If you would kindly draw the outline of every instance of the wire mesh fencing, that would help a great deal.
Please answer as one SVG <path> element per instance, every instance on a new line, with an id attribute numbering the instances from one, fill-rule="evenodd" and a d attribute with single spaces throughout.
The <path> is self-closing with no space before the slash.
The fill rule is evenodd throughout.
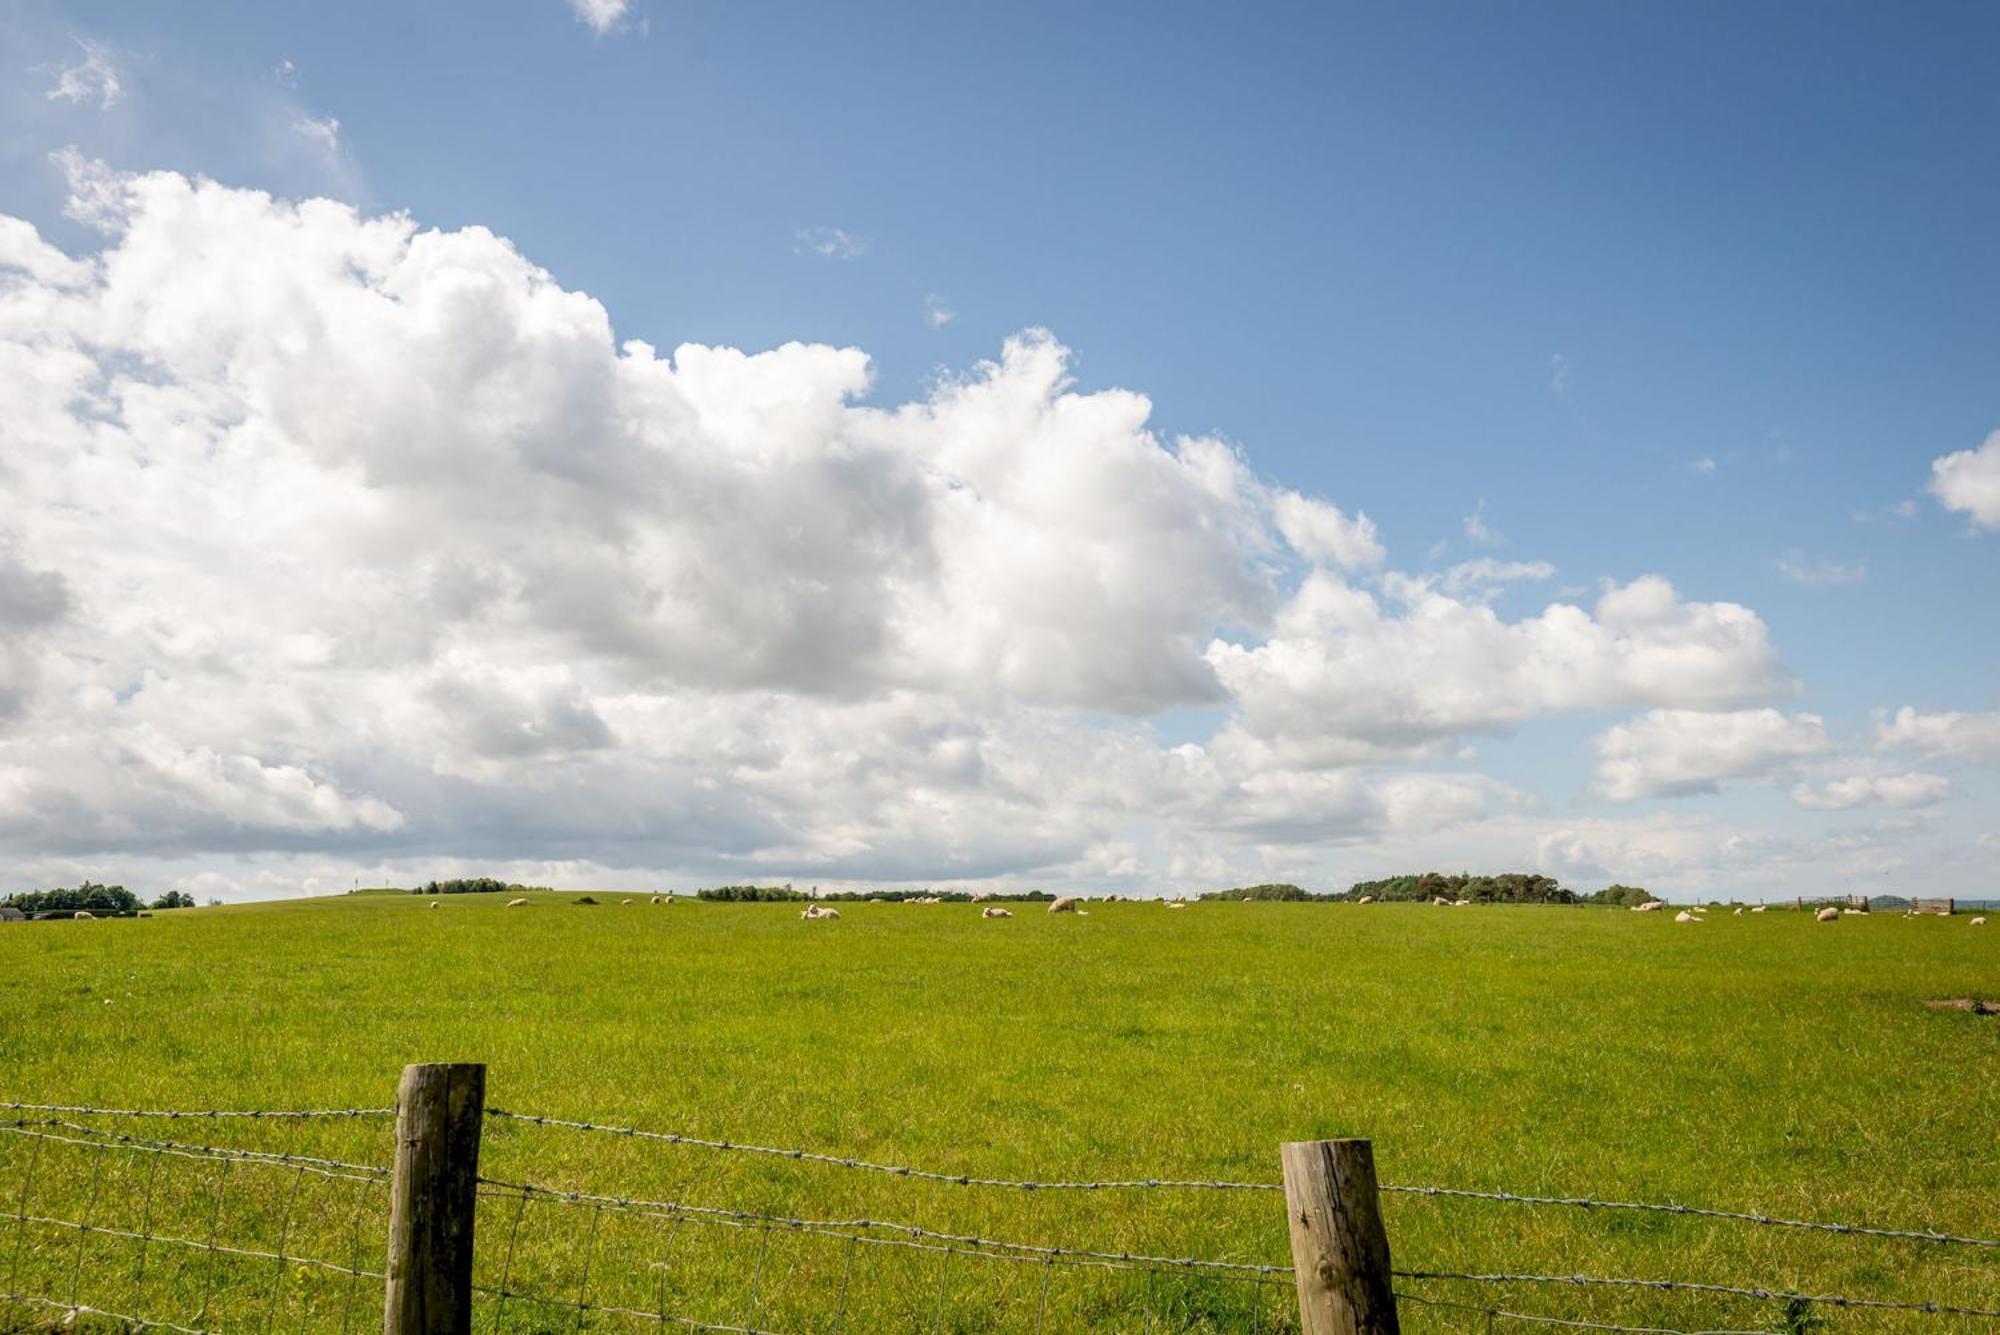
<path id="1" fill-rule="evenodd" d="M 803 1332 L 1191 1332 L 1306 1335 L 1286 1216 L 1287 1183 L 1234 1176 L 1011 1176 L 489 1107 L 477 1142 L 469 1303 L 473 1329 L 501 1335 L 566 1335 L 622 1327 L 793 1335 Z M 0 1102 L 0 1332 L 154 1328 L 179 1332 L 352 1332 L 382 1325 L 398 1135 L 394 1109 L 172 1110 Z M 1449 1211 L 1440 1219 L 1389 1213 L 1393 1286 L 1404 1330 L 1477 1331 L 1534 1326 L 1658 1335 L 1747 1335 L 1751 1332 L 2000 1331 L 2000 1240 L 1958 1230 L 1686 1204 L 1388 1182 L 1379 1191 L 1393 1211 Z M 1560 1271 L 1493 1255 L 1494 1213 L 1512 1222 L 1559 1215 L 1578 1239 L 1633 1227 L 1713 1230 L 1760 1239 L 1696 1253 L 1675 1234 L 1658 1271 L 1620 1273 L 1587 1247 Z M 1852 1290 L 1801 1281 L 1819 1272 L 1780 1261 L 1801 1247 L 1865 1249 L 1866 1263 L 1841 1271 L 1878 1281 Z M 1949 1257 L 1950 1290 L 1915 1293 L 1897 1277 L 1916 1258 Z M 1478 1239 L 1474 1261 L 1456 1239 Z"/>

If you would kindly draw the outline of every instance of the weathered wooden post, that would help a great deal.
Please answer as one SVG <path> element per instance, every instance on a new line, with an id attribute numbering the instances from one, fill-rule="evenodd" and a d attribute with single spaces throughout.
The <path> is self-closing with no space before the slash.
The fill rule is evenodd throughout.
<path id="1" fill-rule="evenodd" d="M 1371 1142 L 1360 1138 L 1282 1144 L 1281 1163 L 1303 1335 L 1400 1335 L 1392 1282 L 1390 1252 L 1381 1215 Z"/>
<path id="2" fill-rule="evenodd" d="M 395 1153 L 385 1291 L 383 1335 L 470 1335 L 474 1230 L 485 1073 L 484 1064 L 415 1064 L 405 1067 L 398 1092 Z"/>

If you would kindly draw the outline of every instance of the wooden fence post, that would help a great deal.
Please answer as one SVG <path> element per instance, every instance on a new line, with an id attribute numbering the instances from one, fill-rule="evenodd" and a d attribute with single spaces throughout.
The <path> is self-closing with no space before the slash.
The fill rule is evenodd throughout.
<path id="1" fill-rule="evenodd" d="M 395 1151 L 385 1292 L 383 1335 L 470 1335 L 474 1228 L 485 1073 L 484 1064 L 415 1064 L 405 1067 L 398 1090 Z"/>
<path id="2" fill-rule="evenodd" d="M 1399 1335 L 1389 1247 L 1381 1216 L 1371 1142 L 1360 1138 L 1282 1144 L 1283 1180 L 1303 1335 Z"/>

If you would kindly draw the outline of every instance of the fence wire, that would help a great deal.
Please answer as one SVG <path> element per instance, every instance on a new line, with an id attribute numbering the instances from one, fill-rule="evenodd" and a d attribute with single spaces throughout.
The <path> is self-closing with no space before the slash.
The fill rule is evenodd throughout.
<path id="1" fill-rule="evenodd" d="M 1843 1223 L 1801 1220 L 1770 1215 L 1666 1203 L 1631 1202 L 1580 1197 L 1549 1197 L 1433 1186 L 1384 1185 L 1379 1186 L 1381 1192 L 1437 1197 L 1468 1199 L 1535 1206 L 1573 1207 L 1588 1210 L 1635 1211 L 1717 1219 L 1766 1226 L 1987 1248 L 2000 1248 L 2000 1240 L 1954 1235 L 1928 1230 L 1899 1229 Z"/>
<path id="2" fill-rule="evenodd" d="M 63 1302 L 35 1295 L 16 1293 L 0 1293 L 0 1304 L 34 1307 L 64 1313 L 64 1327 L 72 1325 L 75 1317 L 95 1317 L 117 1323 L 134 1331 L 161 1330 L 175 1332 L 179 1335 L 214 1335 L 211 1332 L 173 1322 L 118 1313 L 86 1304 Z"/>
<path id="3" fill-rule="evenodd" d="M 1632 1288 L 1668 1292 L 1692 1292 L 1749 1298 L 1764 1301 L 1785 1301 L 1845 1308 L 1904 1311 L 1932 1314 L 2000 1318 L 2000 1309 L 1972 1308 L 1935 1302 L 1861 1298 L 1841 1295 L 1814 1295 L 1785 1290 L 1684 1280 L 1589 1276 L 1394 1270 L 1390 1273 L 1399 1279 L 1450 1280 L 1496 1285 L 1521 1284 L 1564 1284 L 1577 1286 Z"/>
<path id="4" fill-rule="evenodd" d="M 303 1110 L 227 1109 L 184 1110 L 111 1108 L 80 1105 L 43 1104 L 0 1100 L 0 1110 L 141 1118 L 200 1120 L 205 1119 L 249 1119 L 294 1120 L 336 1118 L 393 1117 L 397 1111 L 393 1108 L 307 1109 Z"/>
<path id="5" fill-rule="evenodd" d="M 1685 1331 L 1674 1328 L 1613 1324 L 1541 1314 L 1522 1313 L 1500 1308 L 1447 1301 L 1399 1290 L 1394 1294 L 1399 1302 L 1410 1302 L 1425 1306 L 1463 1311 L 1496 1319 L 1577 1329 L 1619 1333 L 1623 1335 L 1772 1335 L 1768 1330 L 1732 1330 L 1718 1329 Z"/>
<path id="6" fill-rule="evenodd" d="M 328 1177 L 370 1183 L 380 1183 L 392 1172 L 388 1167 L 294 1154 L 179 1143 L 111 1132 L 81 1124 L 52 1120 L 20 1121 L 0 1122 L 0 1133 L 95 1149 L 117 1149 L 204 1161 L 244 1162 L 297 1169 Z M 74 1132 L 66 1136 L 58 1131 Z"/>
<path id="7" fill-rule="evenodd" d="M 911 1179 L 965 1186 L 1034 1191 L 1088 1191 L 1134 1189 L 1200 1189 L 1234 1191 L 1282 1191 L 1282 1184 L 1207 1180 L 1147 1179 L 1092 1181 L 1036 1181 L 987 1178 L 870 1162 L 861 1159 L 802 1150 L 709 1139 L 678 1133 L 652 1131 L 487 1108 L 484 1115 L 491 1118 L 602 1133 L 670 1144 L 817 1163 Z"/>
<path id="8" fill-rule="evenodd" d="M 1095 1265 L 1101 1268 L 1184 1272 L 1211 1271 L 1243 1276 L 1292 1276 L 1292 1267 L 1199 1258 L 1163 1257 L 1127 1252 L 1118 1253 L 1020 1243 L 938 1231 L 920 1226 L 870 1219 L 818 1220 L 736 1209 L 612 1197 L 529 1184 L 498 1181 L 481 1177 L 480 1183 L 509 1198 L 545 1200 L 553 1204 L 582 1206 L 667 1219 L 701 1221 L 748 1227 L 777 1228 L 866 1244 L 895 1246 L 1035 1264 Z"/>

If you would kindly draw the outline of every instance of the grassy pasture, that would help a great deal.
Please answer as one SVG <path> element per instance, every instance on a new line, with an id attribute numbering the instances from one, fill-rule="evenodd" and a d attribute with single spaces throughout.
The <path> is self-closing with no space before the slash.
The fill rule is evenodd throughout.
<path id="1" fill-rule="evenodd" d="M 386 1106 L 407 1060 L 485 1060 L 492 1106 L 995 1177 L 1275 1179 L 1281 1139 L 1369 1135 L 1384 1181 L 1689 1204 L 2000 1237 L 2000 1019 L 1925 1008 L 1925 997 L 2000 995 L 2000 929 L 1882 915 L 1821 926 L 1794 912 L 1718 919 L 1695 928 L 1614 910 L 1261 904 L 1095 905 L 1080 919 L 1017 904 L 1012 921 L 980 921 L 976 906 L 842 905 L 840 922 L 803 924 L 788 905 L 655 905 L 600 891 L 595 908 L 552 894 L 509 912 L 500 896 L 371 896 L 165 913 L 149 919 L 0 926 L 0 1099 L 124 1107 Z M 777 1331 L 1288 1331 L 1290 1292 L 1237 1279 L 1027 1264 L 495 1197 L 482 1203 L 480 1282 L 513 1291 Z M 823 1219 L 875 1219 L 1061 1247 L 1276 1263 L 1288 1261 L 1279 1199 L 1263 1192 L 1019 1192 L 958 1187 L 570 1130 L 490 1121 L 481 1168 L 493 1179 Z M 1389 1196 L 1390 1243 L 1401 1268 L 1668 1277 L 2000 1307 L 2000 1253 L 1645 1215 Z M 239 1162 L 231 1167 L 0 1135 L 0 1210 L 379 1268 L 384 1194 L 376 1187 Z M 379 1324 L 379 1291 L 327 1271 L 0 1219 L 0 1288 L 208 1329 L 366 1330 Z M 1437 1280 L 1405 1286 L 1434 1298 L 1677 1330 L 1780 1328 L 1781 1308 L 1737 1299 L 1524 1286 L 1493 1291 Z M 137 1134 L 388 1163 L 388 1123 L 108 1123 Z M 555 1333 L 644 1322 L 518 1298 L 484 1303 L 484 1328 Z M 1816 1309 L 1828 1332 L 1987 1330 L 1978 1319 Z M 1483 1315 L 1409 1305 L 1409 1331 L 1485 1330 Z M 49 1319 L 17 1308 L 0 1329 Z"/>

